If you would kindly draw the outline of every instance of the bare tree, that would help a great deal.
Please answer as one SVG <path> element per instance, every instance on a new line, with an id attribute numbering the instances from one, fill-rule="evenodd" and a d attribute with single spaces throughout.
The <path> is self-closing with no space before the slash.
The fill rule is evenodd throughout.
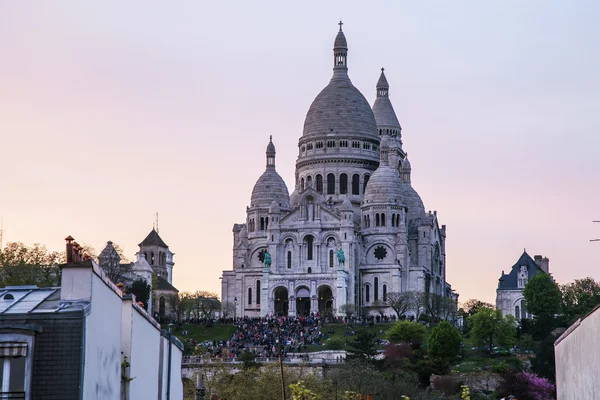
<path id="1" fill-rule="evenodd" d="M 412 297 L 411 292 L 391 292 L 386 294 L 386 302 L 390 308 L 392 308 L 397 315 L 397 317 L 399 320 L 401 316 L 406 314 L 409 310 L 412 304 Z"/>
<path id="2" fill-rule="evenodd" d="M 411 292 L 406 292 L 409 294 L 410 298 L 410 302 L 411 304 L 409 309 L 413 311 L 414 311 L 415 315 L 416 322 L 419 318 L 424 307 L 425 299 L 424 293 L 422 293 L 413 291 Z"/>
<path id="3" fill-rule="evenodd" d="M 193 304 L 193 308 L 196 314 L 196 317 L 200 319 L 202 318 L 211 319 L 215 312 L 221 308 L 221 304 L 216 293 L 205 291 L 196 291 L 192 296 L 191 300 Z"/>
<path id="4" fill-rule="evenodd" d="M 349 320 L 356 312 L 356 307 L 355 305 L 351 303 L 347 303 L 340 306 L 340 312 L 344 313 Z"/>
<path id="5" fill-rule="evenodd" d="M 221 304 L 221 317 L 224 318 L 228 318 L 232 315 L 234 314 L 235 309 L 235 305 L 231 302 L 225 302 Z"/>
<path id="6" fill-rule="evenodd" d="M 380 314 L 380 316 L 382 319 L 385 313 L 385 309 L 389 306 L 380 300 L 376 300 L 371 303 L 371 308 L 373 309 Z"/>

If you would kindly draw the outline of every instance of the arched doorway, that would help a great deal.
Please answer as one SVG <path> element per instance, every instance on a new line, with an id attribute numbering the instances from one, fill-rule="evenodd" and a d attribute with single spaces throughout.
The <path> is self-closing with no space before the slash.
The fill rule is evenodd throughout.
<path id="1" fill-rule="evenodd" d="M 331 288 L 328 286 L 321 286 L 318 291 L 318 306 L 320 314 L 327 314 L 332 313 L 333 309 L 333 296 Z"/>
<path id="2" fill-rule="evenodd" d="M 297 290 L 296 295 L 296 314 L 299 316 L 306 316 L 310 315 L 310 293 L 308 289 L 304 287 L 302 287 Z"/>
<path id="3" fill-rule="evenodd" d="M 287 316 L 289 308 L 288 294 L 288 290 L 283 287 L 279 287 L 275 289 L 274 304 L 275 314 L 280 315 Z"/>

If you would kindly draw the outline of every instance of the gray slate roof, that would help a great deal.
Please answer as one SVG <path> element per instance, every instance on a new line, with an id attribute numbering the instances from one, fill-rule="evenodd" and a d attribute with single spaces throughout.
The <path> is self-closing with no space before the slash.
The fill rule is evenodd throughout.
<path id="1" fill-rule="evenodd" d="M 528 280 L 533 276 L 539 272 L 544 272 L 526 252 L 525 250 L 517 262 L 512 268 L 509 274 L 503 274 L 499 279 L 498 290 L 512 290 L 519 289 L 518 284 L 518 275 L 520 268 L 520 266 L 525 265 L 527 266 L 528 276 Z"/>
<path id="2" fill-rule="evenodd" d="M 159 235 L 154 228 L 153 228 L 151 232 L 148 235 L 138 246 L 142 247 L 143 246 L 156 246 L 168 248 L 169 247 L 162 239 Z"/>
<path id="3" fill-rule="evenodd" d="M 61 313 L 74 311 L 84 309 L 90 302 L 82 302 L 64 303 L 61 308 L 60 295 L 60 287 L 39 288 L 36 286 L 8 286 L 4 288 L 0 288 L 0 315 L 19 314 Z"/>
<path id="4" fill-rule="evenodd" d="M 155 288 L 155 290 L 162 291 L 167 291 L 180 292 L 166 280 L 160 276 L 156 276 L 157 284 L 157 288 Z"/>

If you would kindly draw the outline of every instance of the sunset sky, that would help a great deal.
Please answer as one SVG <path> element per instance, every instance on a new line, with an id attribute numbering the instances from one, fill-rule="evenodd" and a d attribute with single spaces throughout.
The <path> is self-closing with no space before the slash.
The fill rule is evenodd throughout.
<path id="1" fill-rule="evenodd" d="M 232 268 L 232 224 L 244 222 L 252 187 L 265 168 L 265 148 L 271 134 L 277 149 L 277 168 L 292 193 L 297 145 L 309 105 L 331 77 L 332 45 L 341 18 L 349 46 L 349 76 L 372 105 L 381 66 L 385 68 L 392 100 L 402 126 L 404 147 L 411 157 L 413 186 L 421 194 L 427 210 L 437 210 L 440 222 L 447 225 L 447 278 L 464 302 L 471 297 L 493 302 L 501 270 L 508 271 L 526 247 L 528 253 L 550 257 L 550 270 L 559 283 L 589 276 L 600 280 L 600 242 L 589 242 L 600 235 L 600 189 L 600 3 L 593 1 L 437 1 L 428 2 L 304 1 L 303 2 L 102 1 L 6 2 L 0 3 L 0 215 L 4 221 L 4 241 L 39 242 L 60 251 L 68 234 L 100 251 L 108 240 L 120 244 L 131 258 L 152 227 L 155 211 L 160 212 L 160 234 L 175 254 L 174 285 L 181 290 L 205 289 L 220 293 L 220 272 Z"/>

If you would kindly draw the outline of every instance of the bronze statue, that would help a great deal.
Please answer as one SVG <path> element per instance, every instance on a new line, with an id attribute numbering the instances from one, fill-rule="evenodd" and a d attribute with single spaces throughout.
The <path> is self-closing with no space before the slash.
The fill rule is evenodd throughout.
<path id="1" fill-rule="evenodd" d="M 337 257 L 339 265 L 340 266 L 344 266 L 345 264 L 345 257 L 344 252 L 342 248 L 339 248 L 336 252 Z"/>
<path id="2" fill-rule="evenodd" d="M 263 262 L 265 267 L 270 268 L 272 262 L 270 253 L 266 250 L 265 249 L 264 256 L 264 260 Z"/>

